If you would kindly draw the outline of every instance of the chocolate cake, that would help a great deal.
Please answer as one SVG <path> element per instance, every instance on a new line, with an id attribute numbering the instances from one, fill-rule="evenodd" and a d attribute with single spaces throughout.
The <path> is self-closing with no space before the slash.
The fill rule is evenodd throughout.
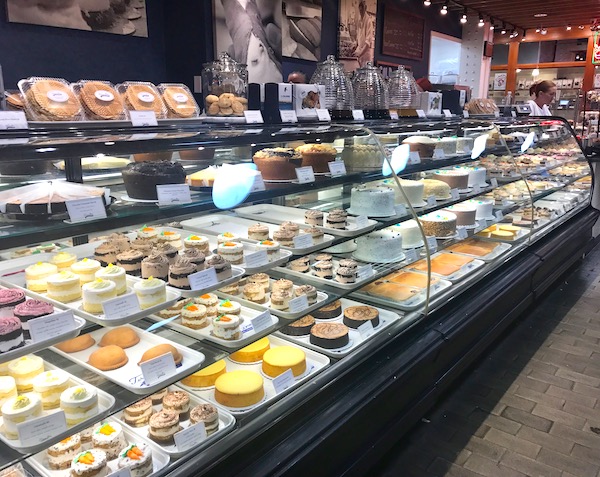
<path id="1" fill-rule="evenodd" d="M 166 161 L 162 162 L 142 162 L 129 164 L 122 172 L 123 180 L 129 198 L 148 200 L 157 200 L 156 186 L 167 184 L 184 184 L 186 176 L 185 172 L 181 164 Z"/>
<path id="2" fill-rule="evenodd" d="M 379 318 L 379 313 L 377 309 L 369 306 L 353 306 L 345 309 L 343 316 L 343 323 L 347 326 L 355 329 L 365 323 L 370 321 L 374 328 L 378 326 L 380 321 Z"/>
<path id="3" fill-rule="evenodd" d="M 314 311 L 312 314 L 315 318 L 320 320 L 337 318 L 342 312 L 341 303 L 338 299 L 328 305 L 322 307 Z"/>
<path id="4" fill-rule="evenodd" d="M 313 316 L 307 315 L 302 318 L 298 320 L 293 322 L 287 326 L 283 327 L 280 331 L 286 335 L 295 336 L 301 336 L 308 335 L 315 324 L 315 320 Z"/>
<path id="5" fill-rule="evenodd" d="M 346 346 L 349 342 L 348 326 L 338 323 L 317 323 L 312 328 L 310 332 L 310 343 L 326 349 L 334 349 Z"/>

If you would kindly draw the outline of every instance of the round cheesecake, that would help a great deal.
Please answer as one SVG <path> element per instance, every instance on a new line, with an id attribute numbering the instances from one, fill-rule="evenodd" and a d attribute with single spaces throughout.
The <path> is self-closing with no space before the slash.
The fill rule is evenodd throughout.
<path id="1" fill-rule="evenodd" d="M 215 400 L 222 405 L 235 408 L 243 408 L 251 406 L 261 401 L 264 396 L 264 381 L 261 375 L 253 371 L 241 370 L 236 370 L 224 374 L 218 377 L 215 383 Z"/>

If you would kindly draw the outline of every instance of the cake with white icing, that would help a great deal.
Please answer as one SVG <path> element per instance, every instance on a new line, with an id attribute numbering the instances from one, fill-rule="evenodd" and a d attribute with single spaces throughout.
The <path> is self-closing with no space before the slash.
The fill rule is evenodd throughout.
<path id="1" fill-rule="evenodd" d="M 395 197 L 394 190 L 390 187 L 383 186 L 375 187 L 369 187 L 365 185 L 360 185 L 351 189 L 351 199 L 349 212 L 354 215 L 360 216 L 365 215 L 369 217 L 382 217 L 395 215 Z"/>
<path id="2" fill-rule="evenodd" d="M 422 182 L 424 187 L 424 197 L 434 196 L 438 200 L 445 200 L 451 198 L 451 189 L 449 185 L 442 181 L 434 179 L 424 179 L 419 182 Z"/>
<path id="3" fill-rule="evenodd" d="M 442 181 L 449 185 L 451 189 L 455 188 L 461 190 L 467 189 L 468 187 L 469 172 L 464 170 L 458 169 L 443 169 L 434 171 L 433 175 L 434 179 Z"/>
<path id="4" fill-rule="evenodd" d="M 426 236 L 429 236 L 441 238 L 446 238 L 454 236 L 456 232 L 457 217 L 453 212 L 437 211 L 421 216 L 419 219 L 423 227 Z"/>
<path id="5" fill-rule="evenodd" d="M 457 150 L 457 143 L 458 141 L 456 137 L 444 137 L 440 138 L 436 144 L 436 149 L 440 149 L 443 150 L 445 155 L 447 156 L 456 154 Z"/>
<path id="6" fill-rule="evenodd" d="M 420 229 L 416 220 L 412 219 L 406 221 L 390 227 L 392 231 L 401 233 L 402 239 L 402 248 L 407 249 L 414 248 L 423 246 L 423 238 Z"/>
<path id="7" fill-rule="evenodd" d="M 493 210 L 493 206 L 495 201 L 492 199 L 472 199 L 466 202 L 473 205 L 476 207 L 476 220 L 485 219 L 493 219 L 494 215 Z"/>
<path id="8" fill-rule="evenodd" d="M 464 203 L 460 203 L 448 207 L 442 210 L 450 212 L 456 215 L 457 219 L 456 224 L 457 226 L 466 227 L 473 227 L 476 222 L 476 214 L 477 208 L 473 205 Z"/>
<path id="9" fill-rule="evenodd" d="M 350 146 L 345 146 L 342 152 L 341 158 L 344 163 L 347 170 L 352 172 L 367 171 L 381 171 L 383 164 L 384 156 L 379 146 L 373 145 L 363 145 L 358 144 Z"/>
<path id="10" fill-rule="evenodd" d="M 414 207 L 421 207 L 426 205 L 423 199 L 424 195 L 424 185 L 422 181 L 409 180 L 400 178 L 399 180 L 402 188 L 410 203 Z M 395 202 L 401 204 L 407 204 L 403 194 L 398 187 L 396 181 L 393 179 L 387 179 L 374 183 L 378 186 L 385 186 L 390 187 L 394 190 L 395 198 Z"/>
<path id="11" fill-rule="evenodd" d="M 389 263 L 402 260 L 404 256 L 402 246 L 402 234 L 388 229 L 383 229 L 360 237 L 356 239 L 357 248 L 354 255 L 357 259 L 368 262 L 381 263 Z"/>
<path id="12" fill-rule="evenodd" d="M 455 169 L 469 172 L 468 173 L 468 186 L 471 187 L 477 185 L 481 187 L 487 187 L 486 178 L 486 168 L 480 167 L 475 166 L 471 167 L 462 166 Z"/>

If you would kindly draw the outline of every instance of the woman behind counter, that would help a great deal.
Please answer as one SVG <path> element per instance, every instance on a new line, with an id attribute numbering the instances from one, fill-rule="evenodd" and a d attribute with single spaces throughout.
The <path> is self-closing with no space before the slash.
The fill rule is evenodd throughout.
<path id="1" fill-rule="evenodd" d="M 530 106 L 531 110 L 530 116 L 551 116 L 552 114 L 549 109 L 548 105 L 553 102 L 556 94 L 556 86 L 554 82 L 547 80 L 543 80 L 533 84 L 530 89 L 530 95 L 533 97 L 526 103 Z"/>

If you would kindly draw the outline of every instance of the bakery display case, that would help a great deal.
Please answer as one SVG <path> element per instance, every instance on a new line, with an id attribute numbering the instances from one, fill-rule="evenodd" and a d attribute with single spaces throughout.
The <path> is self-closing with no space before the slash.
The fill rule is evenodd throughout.
<path id="1" fill-rule="evenodd" d="M 243 470 L 257 476 L 287 470 L 298 476 L 325 452 L 324 448 L 352 429 L 362 428 L 369 405 L 356 399 L 368 392 L 382 409 L 365 437 L 385 433 L 383 420 L 397 401 L 396 415 L 408 415 L 406 400 L 418 400 L 455 362 L 443 344 L 452 342 L 456 316 L 478 316 L 464 310 L 482 301 L 488 286 L 503 286 L 497 297 L 513 293 L 524 260 L 539 260 L 540 249 L 589 218 L 592 172 L 569 124 L 557 117 L 541 121 L 527 118 L 491 121 L 474 119 L 374 121 L 293 126 L 212 126 L 173 121 L 146 128 L 58 127 L 0 132 L 0 179 L 6 189 L 0 192 L 0 300 L 1 468 L 18 464 L 33 475 L 68 475 L 69 470 L 112 472 L 127 466 L 132 475 L 235 475 Z M 394 375 L 415 371 L 401 400 L 386 392 Z M 494 328 L 492 315 L 460 332 L 463 341 L 478 327 Z M 343 465 L 336 457 L 326 466 L 332 471 Z M 27 169 L 29 163 L 46 164 L 34 173 Z M 343 444 L 347 456 L 356 451 L 350 442 Z M 4 163 L 13 167 L 14 174 L 1 172 Z M 291 444 L 308 443 L 300 453 Z"/>

